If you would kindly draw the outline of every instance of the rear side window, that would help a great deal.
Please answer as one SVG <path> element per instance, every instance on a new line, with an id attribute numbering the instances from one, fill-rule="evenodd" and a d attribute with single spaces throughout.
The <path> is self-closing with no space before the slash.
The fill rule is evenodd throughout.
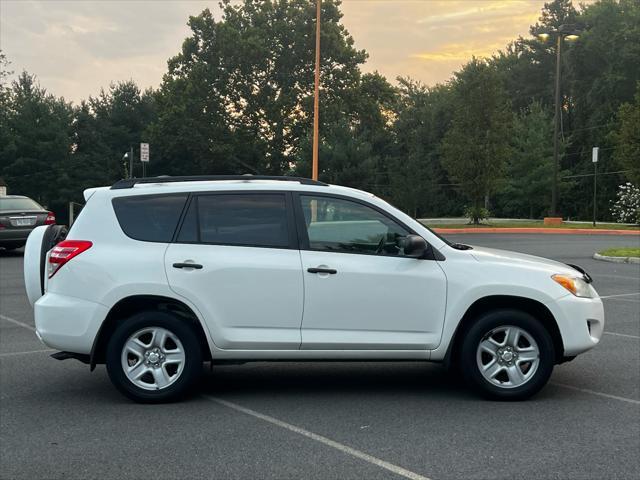
<path id="1" fill-rule="evenodd" d="M 113 199 L 113 205 L 119 224 L 126 235 L 137 240 L 156 242 L 170 242 L 173 236 L 188 195 L 146 195 L 142 196 L 121 197 Z"/>
<path id="2" fill-rule="evenodd" d="M 280 248 L 289 247 L 289 230 L 285 194 L 214 194 L 196 196 L 191 202 L 177 241 L 184 243 L 199 243 Z"/>

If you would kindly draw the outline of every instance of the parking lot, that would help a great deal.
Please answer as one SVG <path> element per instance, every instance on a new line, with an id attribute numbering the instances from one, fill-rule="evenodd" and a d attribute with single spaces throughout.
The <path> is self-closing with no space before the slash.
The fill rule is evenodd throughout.
<path id="1" fill-rule="evenodd" d="M 411 362 L 363 363 L 256 363 L 207 369 L 198 395 L 183 403 L 151 406 L 131 403 L 112 388 L 103 365 L 91 374 L 88 367 L 74 360 L 59 362 L 48 357 L 51 352 L 34 337 L 32 312 L 24 292 L 21 253 L 0 253 L 0 475 L 2 479 L 25 478 L 141 478 L 150 479 L 195 478 L 410 478 L 414 479 L 495 478 L 640 478 L 640 265 L 606 263 L 591 259 L 594 252 L 609 247 L 639 244 L 638 236 L 527 235 L 473 234 L 448 237 L 454 241 L 514 250 L 581 265 L 592 275 L 596 289 L 604 299 L 606 318 L 605 335 L 597 348 L 555 369 L 550 384 L 530 402 L 504 403 L 481 400 L 438 365 Z"/>

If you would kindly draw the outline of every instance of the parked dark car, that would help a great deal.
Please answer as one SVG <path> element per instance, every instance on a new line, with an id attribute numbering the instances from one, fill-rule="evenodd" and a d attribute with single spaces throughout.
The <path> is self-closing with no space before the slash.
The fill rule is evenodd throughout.
<path id="1" fill-rule="evenodd" d="M 11 250 L 19 248 L 25 245 L 28 236 L 35 227 L 42 225 L 56 224 L 55 215 L 30 198 L 24 196 L 12 195 L 0 196 L 0 248 Z"/>

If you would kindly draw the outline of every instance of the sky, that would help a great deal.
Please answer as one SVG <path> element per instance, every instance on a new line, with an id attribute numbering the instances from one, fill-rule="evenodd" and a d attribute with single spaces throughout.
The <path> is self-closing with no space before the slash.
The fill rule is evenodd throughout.
<path id="1" fill-rule="evenodd" d="M 0 47 L 11 62 L 10 69 L 17 73 L 24 70 L 36 75 L 41 83 L 49 92 L 75 102 L 96 94 L 113 81 L 133 79 L 141 88 L 158 86 L 166 69 L 167 60 L 179 52 L 183 39 L 190 34 L 186 23 L 190 15 L 197 15 L 208 6 L 219 19 L 218 0 L 109 0 L 105 1 L 83 0 L 0 0 Z M 397 76 L 410 77 L 429 85 L 444 82 L 472 56 L 490 56 L 521 35 L 526 36 L 530 25 L 538 19 L 545 0 L 342 0 L 343 23 L 355 40 L 355 47 L 368 51 L 369 57 L 363 71 L 378 71 L 393 82 Z"/>

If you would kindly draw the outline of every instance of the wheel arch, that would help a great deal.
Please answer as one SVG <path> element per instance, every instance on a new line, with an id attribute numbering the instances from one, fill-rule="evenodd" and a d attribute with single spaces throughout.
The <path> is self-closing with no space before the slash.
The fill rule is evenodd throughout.
<path id="1" fill-rule="evenodd" d="M 443 361 L 447 366 L 451 364 L 458 358 L 465 334 L 478 316 L 493 310 L 512 309 L 523 311 L 532 315 L 545 327 L 552 337 L 556 358 L 556 363 L 560 363 L 565 360 L 564 353 L 564 346 L 561 334 L 555 318 L 549 309 L 542 303 L 531 298 L 508 295 L 491 295 L 476 300 L 466 311 L 457 326 Z"/>
<path id="2" fill-rule="evenodd" d="M 184 321 L 191 324 L 199 338 L 204 361 L 211 360 L 211 352 L 206 332 L 200 320 L 191 308 L 184 303 L 174 298 L 156 295 L 132 295 L 119 300 L 110 310 L 102 324 L 94 341 L 90 354 L 90 367 L 92 371 L 97 364 L 105 363 L 108 340 L 119 324 L 134 314 L 143 311 L 160 311 L 170 313 Z"/>

